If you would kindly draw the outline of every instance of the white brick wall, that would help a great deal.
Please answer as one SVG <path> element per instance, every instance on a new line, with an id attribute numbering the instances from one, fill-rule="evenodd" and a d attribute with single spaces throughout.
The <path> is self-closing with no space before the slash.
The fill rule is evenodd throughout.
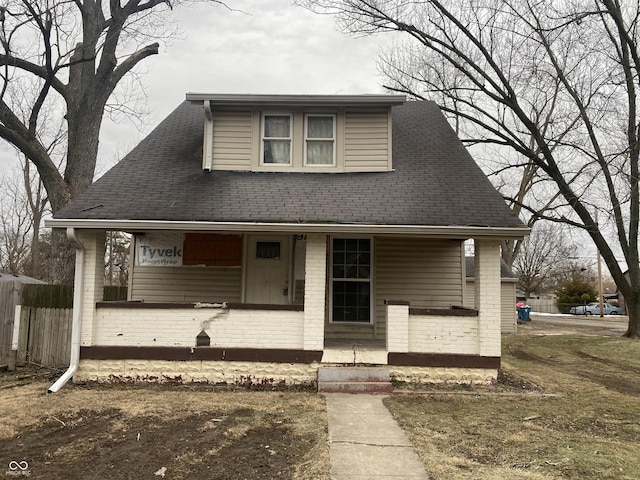
<path id="1" fill-rule="evenodd" d="M 478 340 L 479 329 L 478 324 L 478 317 L 423 315 L 409 315 L 409 352 L 424 353 L 469 354 L 479 355 Z"/>
<path id="2" fill-rule="evenodd" d="M 326 292 L 326 264 L 327 252 L 326 235 L 312 234 L 307 236 L 306 247 L 305 272 L 304 317 L 304 350 L 322 350 L 324 345 L 324 331 Z"/>
<path id="3" fill-rule="evenodd" d="M 85 338 L 82 345 L 155 346 L 196 346 L 196 335 L 203 329 L 210 337 L 212 347 L 242 348 L 274 348 L 303 349 L 303 312 L 208 308 L 192 309 L 146 309 L 142 308 L 128 309 L 103 307 L 97 310 L 94 334 L 90 342 Z"/>
<path id="4" fill-rule="evenodd" d="M 498 240 L 475 240 L 475 297 L 476 307 L 479 311 L 478 322 L 479 330 L 478 334 L 479 354 L 483 356 L 501 356 L 501 337 L 500 333 L 501 313 L 500 268 L 500 246 Z"/>
<path id="5" fill-rule="evenodd" d="M 79 230 L 77 233 L 77 238 L 84 246 L 84 269 L 80 265 L 80 257 L 76 256 L 76 267 L 75 288 L 79 288 L 78 283 L 79 272 L 83 272 L 82 285 L 82 309 L 81 344 L 84 344 L 92 338 L 96 320 L 95 316 L 96 310 L 95 308 L 96 302 L 103 300 L 104 272 L 105 231 Z M 75 304 L 74 309 L 79 308 Z"/>
<path id="6" fill-rule="evenodd" d="M 387 352 L 405 353 L 409 351 L 410 334 L 409 319 L 409 305 L 386 305 L 387 319 Z"/>

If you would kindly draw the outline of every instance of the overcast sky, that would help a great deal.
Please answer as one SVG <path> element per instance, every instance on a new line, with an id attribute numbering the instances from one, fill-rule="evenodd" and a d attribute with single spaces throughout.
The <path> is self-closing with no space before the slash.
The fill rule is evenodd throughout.
<path id="1" fill-rule="evenodd" d="M 168 44 L 161 41 L 160 54 L 144 59 L 141 81 L 147 95 L 146 108 L 149 113 L 141 129 L 126 119 L 114 124 L 107 116 L 103 123 L 96 176 L 103 174 L 131 149 L 165 117 L 184 100 L 187 92 L 213 93 L 340 94 L 385 93 L 381 86 L 383 82 L 377 71 L 376 62 L 381 46 L 392 42 L 389 34 L 370 37 L 352 37 L 339 32 L 332 16 L 314 14 L 302 8 L 291 5 L 292 0 L 228 0 L 227 4 L 239 11 L 230 11 L 218 5 L 201 3 L 179 8 L 168 14 L 167 21 L 177 24 L 183 31 L 182 37 Z M 0 175 L 6 174 L 11 166 L 15 166 L 17 157 L 13 149 L 0 140 Z"/>
<path id="2" fill-rule="evenodd" d="M 98 176 L 103 173 L 136 144 L 183 100 L 187 92 L 221 93 L 334 94 L 383 93 L 376 68 L 376 60 L 383 37 L 356 38 L 339 33 L 332 17 L 314 14 L 300 7 L 292 6 L 290 0 L 229 0 L 227 4 L 240 11 L 230 11 L 224 7 L 205 4 L 177 8 L 167 19 L 182 27 L 182 38 L 175 40 L 169 46 L 161 42 L 160 53 L 144 60 L 144 75 L 140 78 L 147 95 L 146 107 L 150 114 L 145 118 L 142 133 L 130 121 L 122 120 L 117 125 L 105 117 L 100 142 Z M 0 145 L 0 164 L 6 172 L 7 165 L 15 163 L 16 154 L 6 145 Z"/>

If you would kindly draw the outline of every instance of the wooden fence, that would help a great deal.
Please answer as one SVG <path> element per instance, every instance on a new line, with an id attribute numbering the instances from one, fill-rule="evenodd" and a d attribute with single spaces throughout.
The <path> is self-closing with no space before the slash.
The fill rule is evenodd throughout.
<path id="1" fill-rule="evenodd" d="M 70 286 L 21 284 L 4 287 L 17 282 L 5 282 L 0 285 L 0 312 L 2 324 L 0 343 L 0 364 L 8 363 L 11 350 L 15 305 L 21 303 L 17 364 L 23 364 L 28 362 L 48 367 L 68 367 L 70 355 L 73 291 Z M 127 287 L 105 287 L 104 300 L 124 300 L 127 296 Z"/>
<path id="2" fill-rule="evenodd" d="M 7 364 L 8 362 L 11 349 L 14 319 L 15 305 L 19 302 L 21 283 L 14 281 L 4 281 L 0 283 L 0 364 Z"/>
<path id="3" fill-rule="evenodd" d="M 72 308 L 51 308 L 22 306 L 21 310 L 17 362 L 19 364 L 32 363 L 48 367 L 64 367 L 69 366 L 71 340 Z"/>

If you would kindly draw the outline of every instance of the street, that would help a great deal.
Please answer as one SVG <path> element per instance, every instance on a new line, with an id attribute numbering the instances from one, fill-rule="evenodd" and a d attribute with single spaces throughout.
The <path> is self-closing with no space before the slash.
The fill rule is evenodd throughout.
<path id="1" fill-rule="evenodd" d="M 531 313 L 531 322 L 518 325 L 518 332 L 531 330 L 531 333 L 540 333 L 557 334 L 575 332 L 601 335 L 608 336 L 621 336 L 627 331 L 628 316 L 606 316 L 602 318 L 598 316 L 564 315 L 550 315 Z"/>

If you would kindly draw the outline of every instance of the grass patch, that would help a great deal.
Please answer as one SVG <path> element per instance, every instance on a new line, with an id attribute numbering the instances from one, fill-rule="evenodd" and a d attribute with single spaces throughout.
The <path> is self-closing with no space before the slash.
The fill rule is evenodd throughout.
<path id="1" fill-rule="evenodd" d="M 22 376 L 3 374 L 0 379 L 0 459 L 3 463 L 28 461 L 31 478 L 63 479 L 78 478 L 120 478 L 124 479 L 157 478 L 188 479 L 192 478 L 259 479 L 275 478 L 309 480 L 329 478 L 326 408 L 323 396 L 306 392 L 224 391 L 205 387 L 109 385 L 67 386 L 56 394 L 46 394 L 51 381 L 35 378 L 30 382 Z"/>
<path id="2" fill-rule="evenodd" d="M 513 383 L 512 390 L 517 391 L 519 386 L 530 394 L 516 395 L 482 395 L 483 389 L 477 389 L 478 395 L 461 395 L 437 392 L 426 395 L 393 396 L 386 399 L 385 404 L 410 437 L 433 479 L 585 479 L 637 479 L 640 468 L 640 342 L 621 338 L 571 335 L 537 336 L 516 335 L 503 337 L 503 377 Z M 551 393 L 558 396 L 540 396 L 539 392 Z"/>

